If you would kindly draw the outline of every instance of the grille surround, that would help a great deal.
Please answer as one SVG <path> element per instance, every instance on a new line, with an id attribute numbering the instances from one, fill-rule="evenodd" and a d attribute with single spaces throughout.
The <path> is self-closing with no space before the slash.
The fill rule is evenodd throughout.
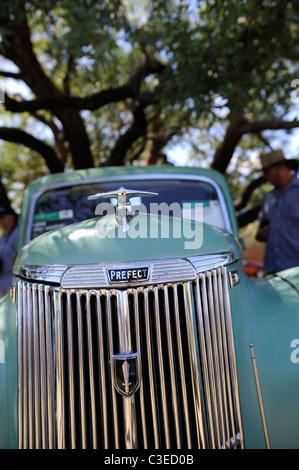
<path id="1" fill-rule="evenodd" d="M 243 448 L 243 442 L 232 325 L 228 291 L 227 269 L 223 267 L 199 273 L 195 280 L 191 280 L 125 288 L 95 289 L 64 288 L 21 280 L 17 281 L 19 361 L 19 401 L 18 408 L 19 448 L 172 448 Z M 128 353 L 136 350 L 140 356 L 140 386 L 132 396 L 124 397 L 116 391 L 111 365 L 113 355 Z"/>

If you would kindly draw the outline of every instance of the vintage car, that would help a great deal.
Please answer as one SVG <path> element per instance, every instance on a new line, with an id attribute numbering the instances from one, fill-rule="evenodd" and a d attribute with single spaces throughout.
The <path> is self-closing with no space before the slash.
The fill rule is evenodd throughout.
<path id="1" fill-rule="evenodd" d="M 11 292 L 0 300 L 0 448 L 58 449 L 87 448 L 110 449 L 222 449 L 299 448 L 299 270 L 295 268 L 258 280 L 247 277 L 242 266 L 242 252 L 234 209 L 224 177 L 213 170 L 167 166 L 91 169 L 46 176 L 36 181 L 26 190 L 19 221 L 19 249 L 14 268 L 14 279 Z"/>

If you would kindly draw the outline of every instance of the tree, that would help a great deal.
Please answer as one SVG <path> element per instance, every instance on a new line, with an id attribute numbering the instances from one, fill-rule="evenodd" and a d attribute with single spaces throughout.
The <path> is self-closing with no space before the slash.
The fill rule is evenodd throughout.
<path id="1" fill-rule="evenodd" d="M 0 138 L 27 146 L 41 153 L 50 172 L 60 171 L 66 167 L 82 168 L 97 165 L 132 164 L 139 160 L 144 164 L 167 160 L 164 148 L 173 138 L 191 130 L 212 129 L 218 122 L 224 131 L 223 136 L 212 149 L 212 167 L 224 173 L 246 135 L 256 135 L 260 140 L 260 148 L 271 145 L 263 134 L 266 130 L 285 129 L 290 130 L 299 126 L 298 119 L 288 120 L 287 115 L 292 106 L 292 82 L 296 77 L 298 54 L 298 27 L 299 11 L 295 0 L 234 1 L 222 0 L 190 2 L 183 0 L 168 3 L 164 0 L 143 1 L 119 0 L 42 0 L 38 2 L 19 0 L 4 0 L 0 5 L 1 36 L 0 53 L 8 62 L 16 67 L 14 72 L 7 68 L 0 71 L 0 75 L 23 81 L 30 91 L 30 96 L 14 96 L 6 93 L 4 108 L 12 116 L 25 115 L 41 122 L 51 131 L 53 137 L 48 141 L 32 134 L 32 127 L 4 126 L 0 127 Z"/>
<path id="2" fill-rule="evenodd" d="M 281 129 L 289 130 L 298 127 L 299 123 L 297 119 L 289 120 L 285 117 L 292 106 L 292 84 L 298 70 L 298 14 L 299 10 L 296 1 L 263 1 L 249 0 L 240 2 L 236 0 L 199 2 L 198 21 L 190 24 L 187 16 L 184 27 L 175 30 L 176 35 L 170 35 L 168 45 L 168 55 L 173 57 L 172 66 L 175 72 L 176 95 L 193 100 L 193 110 L 189 107 L 189 113 L 194 112 L 208 127 L 217 121 L 222 122 L 225 128 L 225 135 L 218 144 L 213 156 L 212 167 L 222 172 L 226 171 L 236 148 L 243 136 L 249 133 L 262 137 L 260 146 L 264 146 L 263 131 Z M 186 32 L 184 41 L 182 41 L 181 30 Z M 163 31 L 167 35 L 168 28 Z"/>
<path id="3" fill-rule="evenodd" d="M 92 20 L 95 29 L 93 13 L 104 30 L 106 24 L 119 22 L 113 18 L 121 2 L 75 2 L 66 0 L 57 3 L 49 1 L 41 2 L 36 7 L 36 2 L 16 1 L 12 3 L 5 1 L 1 7 L 1 22 L 4 33 L 1 51 L 3 56 L 19 68 L 16 74 L 6 72 L 1 74 L 25 81 L 35 99 L 19 101 L 8 96 L 5 97 L 5 109 L 13 113 L 28 112 L 36 118 L 43 121 L 52 130 L 55 141 L 55 151 L 48 145 L 18 129 L 0 129 L 0 135 L 3 139 L 21 143 L 39 151 L 44 157 L 51 172 L 61 171 L 65 165 L 67 151 L 69 150 L 74 168 L 90 167 L 94 165 L 86 126 L 80 112 L 82 110 L 94 110 L 107 104 L 136 98 L 139 93 L 141 82 L 150 74 L 158 72 L 162 67 L 154 61 L 147 60 L 133 71 L 126 84 L 99 91 L 90 95 L 74 97 L 71 92 L 71 82 L 79 78 L 81 82 L 85 79 L 81 72 L 84 48 L 95 47 L 94 43 L 101 38 L 102 30 L 98 33 L 88 28 Z M 143 102 L 136 107 L 135 113 L 138 117 L 135 123 L 135 136 L 143 130 L 141 116 L 145 104 Z M 44 66 L 38 54 L 48 54 L 52 53 Z M 57 23 L 61 17 L 62 23 L 62 36 L 55 38 L 59 27 Z M 92 80 L 100 67 L 95 67 L 89 79 Z M 109 32 L 109 45 L 115 41 L 113 34 Z M 77 18 L 82 22 L 75 30 L 74 22 Z M 45 28 L 46 38 L 42 38 L 41 25 Z M 32 37 L 36 31 L 38 39 L 34 45 Z M 111 157 L 113 164 L 117 157 L 114 153 Z M 56 73 L 49 74 L 52 66 Z M 50 38 L 50 33 L 54 31 L 54 39 Z M 70 34 L 75 35 L 65 42 Z M 95 54 L 95 61 L 100 58 Z M 43 13 L 45 18 L 41 24 Z M 40 111 L 47 110 L 48 114 Z"/>

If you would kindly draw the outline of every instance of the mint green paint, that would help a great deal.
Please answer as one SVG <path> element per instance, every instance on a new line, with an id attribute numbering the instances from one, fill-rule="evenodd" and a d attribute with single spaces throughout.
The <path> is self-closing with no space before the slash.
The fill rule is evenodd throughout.
<path id="1" fill-rule="evenodd" d="M 264 441 L 258 405 L 249 345 L 253 344 L 258 369 L 269 435 L 271 448 L 299 448 L 299 364 L 291 362 L 291 341 L 299 336 L 299 321 L 298 294 L 289 284 L 275 277 L 262 280 L 254 280 L 247 277 L 239 264 L 238 270 L 241 277 L 241 282 L 230 291 L 231 304 L 233 320 L 240 391 L 246 446 L 250 448 L 259 448 L 264 446 Z M 296 271 L 299 278 L 299 268 L 293 271 L 293 277 Z M 229 269 L 234 269 L 233 264 Z"/>
<path id="2" fill-rule="evenodd" d="M 16 266 L 23 264 L 84 264 L 104 262 L 123 262 L 137 260 L 151 260 L 155 258 L 162 258 L 187 256 L 233 250 L 239 258 L 241 251 L 237 238 L 238 232 L 233 208 L 225 180 L 222 175 L 211 170 L 206 170 L 186 168 L 164 167 L 129 168 L 119 168 L 92 169 L 46 176 L 32 183 L 27 189 L 24 196 L 19 222 L 19 249 L 21 249 L 16 262 Z M 111 238 L 99 239 L 95 234 L 95 226 L 97 219 L 87 221 L 67 227 L 60 231 L 54 231 L 37 238 L 24 248 L 23 243 L 28 216 L 30 202 L 34 194 L 46 186 L 69 181 L 80 181 L 84 179 L 94 179 L 100 177 L 119 176 L 126 175 L 136 175 L 136 188 L 138 184 L 138 175 L 147 174 L 203 175 L 212 179 L 218 183 L 223 192 L 228 207 L 235 238 L 226 233 L 220 234 L 220 230 L 209 228 L 203 228 L 203 243 L 199 248 L 186 250 L 184 244 L 191 240 L 184 238 L 166 239 L 140 238 L 132 239 L 128 233 L 126 238 L 119 240 Z M 17 340 L 16 307 L 7 295 L 0 302 L 0 355 L 2 344 L 4 348 L 4 359 L 0 366 L 0 448 L 17 448 Z M 162 219 L 157 217 L 154 224 L 155 228 L 160 228 Z M 174 221 L 177 228 L 181 221 Z"/>
<path id="3" fill-rule="evenodd" d="M 189 227 L 189 223 L 185 224 L 179 219 L 170 219 L 174 225 L 169 228 L 169 234 L 177 234 L 178 238 L 169 237 L 163 238 L 152 238 L 150 233 L 161 234 L 162 227 L 168 225 L 168 218 L 143 214 L 138 216 L 139 226 L 132 224 L 128 232 L 120 235 L 124 238 L 116 238 L 117 229 L 114 215 L 106 216 L 105 220 L 110 221 L 111 229 L 104 238 L 97 237 L 98 218 L 92 219 L 68 226 L 60 230 L 55 230 L 36 238 L 21 250 L 16 261 L 16 267 L 23 265 L 80 264 L 116 263 L 164 258 L 174 258 L 234 251 L 237 257 L 241 257 L 242 253 L 238 241 L 232 235 L 210 226 L 204 226 L 199 223 L 190 228 L 190 232 L 184 227 Z M 198 235 L 198 242 L 190 236 L 195 232 L 203 236 Z M 188 243 L 193 243 L 194 247 L 186 248 Z"/>
<path id="4" fill-rule="evenodd" d="M 138 175 L 184 175 L 209 177 L 218 184 L 222 191 L 228 208 L 234 236 L 238 237 L 238 229 L 233 206 L 227 184 L 223 175 L 216 171 L 205 169 L 184 167 L 164 166 L 159 167 L 155 166 L 149 166 L 145 167 L 126 167 L 96 168 L 85 170 L 80 170 L 69 172 L 56 174 L 45 176 L 33 182 L 25 191 L 19 223 L 19 248 L 22 248 L 30 201 L 33 195 L 43 187 L 58 183 L 74 181 L 74 182 L 86 179 L 90 179 L 114 176 L 131 175 L 136 177 L 136 189 L 138 189 Z"/>
<path id="5" fill-rule="evenodd" d="M 229 288 L 231 303 L 245 442 L 247 448 L 263 448 L 265 444 L 253 373 L 249 344 L 253 344 L 259 373 L 271 447 L 276 448 L 299 448 L 299 408 L 298 404 L 299 378 L 299 365 L 291 361 L 291 341 L 299 337 L 299 319 L 298 294 L 292 286 L 283 280 L 273 277 L 259 281 L 252 280 L 245 276 L 241 263 L 237 261 L 227 268 L 231 270 L 238 269 L 241 282 L 233 288 Z M 232 203 L 224 178 L 217 171 L 188 168 L 162 167 L 128 168 L 117 168 L 85 170 L 44 177 L 31 185 L 26 193 L 20 218 L 20 249 L 22 245 L 30 198 L 42 187 L 58 182 L 115 175 L 132 174 L 195 174 L 208 176 L 215 180 L 222 189 L 230 214 L 235 237 L 212 227 L 203 227 L 203 239 L 200 248 L 186 249 L 187 238 L 133 238 L 134 232 L 132 228 L 124 239 L 108 238 L 101 239 L 96 236 L 95 230 L 98 218 L 69 226 L 59 231 L 54 231 L 37 238 L 21 250 L 17 259 L 17 265 L 73 264 L 116 263 L 164 258 L 174 258 L 216 253 L 233 250 L 239 260 L 242 254 L 238 239 L 238 232 Z M 17 446 L 17 346 L 16 309 L 8 296 L 0 300 L 0 348 L 4 344 L 5 362 L 0 363 L 0 447 L 8 448 Z M 299 268 L 282 273 L 295 287 L 299 288 Z M 159 229 L 164 219 L 154 216 L 154 228 Z M 148 228 L 149 219 L 144 215 L 140 221 Z M 173 230 L 178 228 L 182 221 L 174 220 Z"/>
<path id="6" fill-rule="evenodd" d="M 295 289 L 299 290 L 299 283 L 298 268 L 296 267 L 283 271 L 281 271 L 278 275 L 283 278 L 289 283 L 294 286 Z"/>
<path id="7" fill-rule="evenodd" d="M 10 449 L 17 447 L 17 372 L 18 368 L 17 361 L 17 338 L 16 315 L 16 308 L 8 295 L 0 298 L 0 341 L 1 345 L 0 366 L 0 448 Z"/>

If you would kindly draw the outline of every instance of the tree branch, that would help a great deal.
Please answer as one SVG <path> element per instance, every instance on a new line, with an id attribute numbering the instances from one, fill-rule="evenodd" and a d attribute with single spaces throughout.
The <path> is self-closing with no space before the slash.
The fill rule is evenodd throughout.
<path id="1" fill-rule="evenodd" d="M 1 52 L 3 56 L 12 61 L 19 69 L 24 82 L 28 85 L 38 100 L 46 99 L 48 102 L 53 100 L 54 104 L 56 96 L 63 96 L 63 94 L 55 84 L 51 77 L 46 74 L 41 65 L 35 53 L 31 39 L 31 32 L 27 22 L 24 2 L 20 2 L 20 9 L 18 9 L 19 21 L 15 21 L 8 14 L 6 18 L 0 18 L 5 26 L 9 29 L 10 34 L 6 35 Z M 60 121 L 64 130 L 64 135 L 69 147 L 75 169 L 93 167 L 94 164 L 90 149 L 90 145 L 88 136 L 83 119 L 78 111 L 67 106 L 65 107 L 49 107 Z M 13 112 L 18 111 L 13 105 L 27 108 L 25 102 L 13 101 L 10 97 L 6 96 L 4 105 L 8 111 L 11 104 Z M 43 108 L 41 107 L 29 106 L 28 112 L 36 111 Z M 48 165 L 52 163 L 49 160 Z"/>
<path id="2" fill-rule="evenodd" d="M 37 111 L 42 109 L 50 111 L 56 111 L 57 109 L 68 108 L 79 110 L 95 110 L 107 104 L 124 100 L 125 99 L 134 97 L 132 91 L 129 86 L 124 86 L 117 88 L 112 88 L 95 94 L 80 98 L 69 96 L 71 95 L 63 94 L 54 96 L 52 95 L 35 99 L 30 101 L 24 101 L 20 102 L 11 98 L 5 93 L 5 104 L 6 110 L 14 113 L 25 112 L 30 112 Z"/>
<path id="3" fill-rule="evenodd" d="M 128 150 L 135 141 L 146 134 L 147 124 L 145 115 L 144 110 L 145 105 L 139 103 L 136 107 L 133 113 L 134 120 L 130 128 L 122 135 L 119 138 L 111 152 L 107 165 L 111 165 L 114 166 L 122 164 L 125 158 L 126 154 Z"/>
<path id="4" fill-rule="evenodd" d="M 237 219 L 239 228 L 240 228 L 244 227 L 250 223 L 255 221 L 257 219 L 259 212 L 261 208 L 261 204 L 253 207 L 246 210 L 242 211 L 241 210 L 239 214 L 237 214 Z"/>
<path id="5" fill-rule="evenodd" d="M 236 147 L 239 143 L 243 135 L 251 133 L 258 134 L 265 130 L 276 130 L 281 129 L 290 130 L 299 127 L 299 120 L 289 121 L 275 118 L 271 120 L 259 121 L 251 123 L 245 119 L 240 119 L 233 123 L 231 123 L 227 130 L 226 134 L 223 140 L 216 150 L 211 167 L 223 173 L 226 171 Z"/>
<path id="6" fill-rule="evenodd" d="M 264 175 L 263 175 L 258 178 L 249 183 L 249 184 L 245 189 L 239 198 L 237 198 L 234 202 L 235 210 L 238 211 L 244 208 L 249 200 L 253 191 L 257 188 L 262 184 L 266 182 Z"/>
<path id="7" fill-rule="evenodd" d="M 18 80 L 22 79 L 22 77 L 21 73 L 17 73 L 1 70 L 0 71 L 0 76 L 7 78 L 12 78 Z"/>
<path id="8" fill-rule="evenodd" d="M 41 154 L 45 161 L 51 173 L 55 173 L 63 171 L 63 167 L 62 163 L 58 160 L 54 151 L 50 146 L 32 136 L 26 132 L 19 129 L 15 128 L 0 127 L 0 139 L 16 143 L 21 144 Z"/>
<path id="9" fill-rule="evenodd" d="M 65 145 L 66 143 L 63 129 L 59 129 L 59 128 L 56 124 L 53 119 L 48 119 L 40 113 L 38 112 L 32 112 L 31 115 L 38 120 L 50 128 L 53 134 L 55 145 L 56 153 L 60 162 L 64 165 L 67 159 L 67 150 Z"/>
<path id="10" fill-rule="evenodd" d="M 141 80 L 145 77 L 153 73 L 158 73 L 162 71 L 164 66 L 157 61 L 146 62 L 141 66 L 137 68 L 131 76 L 127 84 L 114 88 L 107 89 L 91 95 L 83 97 L 73 97 L 67 94 L 44 96 L 38 98 L 30 101 L 24 101 L 20 102 L 11 98 L 5 94 L 5 106 L 7 111 L 16 112 L 31 112 L 43 109 L 51 111 L 55 111 L 61 108 L 70 108 L 78 110 L 94 110 L 111 103 L 122 101 L 129 98 L 137 98 Z"/>

